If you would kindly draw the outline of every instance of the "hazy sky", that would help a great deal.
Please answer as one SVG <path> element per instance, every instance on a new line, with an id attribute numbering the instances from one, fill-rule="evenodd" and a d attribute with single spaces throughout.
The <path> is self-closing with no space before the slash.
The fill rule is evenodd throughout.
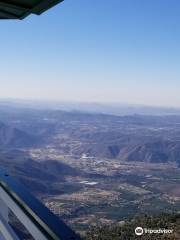
<path id="1" fill-rule="evenodd" d="M 91 101 L 133 103 L 153 105 L 165 105 L 180 106 L 180 0 L 174 0 L 91 0 L 66 0 L 62 3 L 41 16 L 32 16 L 22 21 L 0 21 L 0 68 L 1 72 L 0 81 L 0 97 L 61 100 Z"/>

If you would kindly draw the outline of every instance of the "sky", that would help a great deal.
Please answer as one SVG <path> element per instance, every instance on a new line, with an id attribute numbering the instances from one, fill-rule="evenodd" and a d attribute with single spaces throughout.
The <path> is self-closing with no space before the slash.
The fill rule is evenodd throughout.
<path id="1" fill-rule="evenodd" d="M 153 0 L 149 1 L 139 0 L 65 0 L 64 2 L 56 6 L 40 16 L 32 15 L 22 21 L 8 20 L 0 22 L 0 98 L 37 99 L 65 101 L 98 102 L 114 102 L 136 104 L 180 107 L 180 0 Z"/>

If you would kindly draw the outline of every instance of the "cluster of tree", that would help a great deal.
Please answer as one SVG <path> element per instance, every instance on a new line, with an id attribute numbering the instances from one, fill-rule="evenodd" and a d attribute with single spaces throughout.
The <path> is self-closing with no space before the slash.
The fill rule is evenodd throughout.
<path id="1" fill-rule="evenodd" d="M 180 238 L 180 214 L 174 213 L 171 214 L 163 213 L 157 216 L 148 216 L 146 215 L 142 217 L 137 217 L 128 221 L 125 221 L 124 224 L 123 224 L 112 226 L 95 227 L 88 231 L 86 235 L 85 240 L 134 240 L 138 239 L 145 240 L 179 240 Z M 167 233 L 163 234 L 155 233 L 149 234 L 151 233 L 145 233 L 140 236 L 135 235 L 135 231 L 136 227 L 140 227 L 148 229 L 166 229 L 173 230 L 173 232 L 171 233 Z"/>

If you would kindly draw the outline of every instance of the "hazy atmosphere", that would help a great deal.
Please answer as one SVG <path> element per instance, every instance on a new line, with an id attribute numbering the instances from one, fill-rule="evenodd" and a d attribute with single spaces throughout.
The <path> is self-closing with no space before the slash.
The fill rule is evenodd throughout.
<path id="1" fill-rule="evenodd" d="M 1 44 L 0 48 L 1 54 L 0 98 L 40 99 L 96 102 L 118 102 L 151 105 L 180 106 L 180 98 L 179 91 L 180 83 L 179 79 L 180 75 L 179 65 L 180 59 L 180 52 L 179 43 L 180 37 L 179 28 L 180 18 L 179 11 L 180 3 L 176 0 L 155 0 L 149 1 L 127 0 L 99 1 L 66 0 L 60 5 L 44 14 L 40 18 L 32 16 L 23 21 L 1 21 L 0 26 Z"/>
<path id="2" fill-rule="evenodd" d="M 180 240 L 180 68 L 180 0 L 174 0 L 57 0 L 5 0 L 0 2 L 0 51 L 1 55 L 0 66 L 1 71 L 0 86 L 0 239 L 43 240 L 41 239 L 108 240 Z M 32 12 L 39 15 L 27 15 Z"/>

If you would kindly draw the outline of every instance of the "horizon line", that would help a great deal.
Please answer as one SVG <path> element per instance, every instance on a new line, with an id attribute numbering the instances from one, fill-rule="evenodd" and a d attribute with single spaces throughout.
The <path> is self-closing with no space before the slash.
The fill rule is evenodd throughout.
<path id="1" fill-rule="evenodd" d="M 84 101 L 76 100 L 50 99 L 44 99 L 20 98 L 6 97 L 8 98 L 0 97 L 0 103 L 3 103 L 1 102 L 6 101 L 10 103 L 32 103 L 40 103 L 59 104 L 63 103 L 64 104 L 95 104 L 107 106 L 108 105 L 112 107 L 140 107 L 155 108 L 174 109 L 180 109 L 180 106 L 170 105 L 159 105 L 149 104 L 137 103 L 133 103 L 118 101 Z"/>

